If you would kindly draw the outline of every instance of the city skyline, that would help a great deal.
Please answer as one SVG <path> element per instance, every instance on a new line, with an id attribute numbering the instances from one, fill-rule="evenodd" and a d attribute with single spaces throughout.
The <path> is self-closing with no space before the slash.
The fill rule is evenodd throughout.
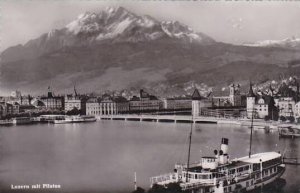
<path id="1" fill-rule="evenodd" d="M 234 44 L 240 44 L 268 40 L 278 40 L 295 37 L 300 37 L 300 25 L 297 20 L 300 16 L 300 4 L 296 2 L 234 2 L 216 1 L 208 2 L 196 1 L 192 2 L 188 1 L 171 2 L 147 1 L 139 2 L 127 1 L 114 1 L 110 2 L 104 1 L 57 1 L 53 2 L 47 1 L 40 2 L 36 1 L 3 1 L 1 4 L 1 44 L 0 52 L 9 47 L 25 43 L 32 39 L 38 38 L 41 34 L 46 33 L 54 29 L 59 29 L 76 19 L 79 14 L 86 12 L 98 12 L 109 6 L 117 7 L 121 6 L 139 15 L 149 15 L 159 20 L 176 20 L 189 26 L 198 32 L 202 32 L 213 38 L 217 41 Z M 279 18 L 278 13 L 281 13 Z"/>

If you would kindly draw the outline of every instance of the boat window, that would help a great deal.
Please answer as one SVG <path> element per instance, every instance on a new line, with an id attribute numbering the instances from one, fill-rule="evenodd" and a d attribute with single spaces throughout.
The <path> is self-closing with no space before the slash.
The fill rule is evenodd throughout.
<path id="1" fill-rule="evenodd" d="M 244 167 L 244 170 L 249 170 L 249 165 L 248 165 Z"/>
<path id="2" fill-rule="evenodd" d="M 256 175 L 257 180 L 259 177 L 260 179 L 260 174 L 259 173 L 257 174 Z"/>
<path id="3" fill-rule="evenodd" d="M 254 165 L 253 163 L 253 171 L 261 170 L 260 169 L 260 164 L 259 163 L 255 163 Z"/>
<path id="4" fill-rule="evenodd" d="M 276 159 L 269 160 L 262 163 L 264 169 L 265 168 L 266 168 L 280 163 L 281 161 L 281 159 L 280 158 L 276 158 Z"/>
<path id="5" fill-rule="evenodd" d="M 246 182 L 246 187 L 249 187 L 249 181 Z"/>

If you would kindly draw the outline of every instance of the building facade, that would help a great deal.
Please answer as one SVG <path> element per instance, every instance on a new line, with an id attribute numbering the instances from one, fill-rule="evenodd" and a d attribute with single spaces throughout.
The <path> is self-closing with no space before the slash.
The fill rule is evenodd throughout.
<path id="1" fill-rule="evenodd" d="M 180 110 L 191 109 L 192 107 L 192 100 L 190 96 L 190 98 L 186 97 L 187 98 L 166 98 L 162 100 L 163 105 L 163 109 L 174 110 Z"/>
<path id="2" fill-rule="evenodd" d="M 8 115 L 16 115 L 20 113 L 20 107 L 19 103 L 15 102 L 11 103 L 4 102 L 0 102 L 0 118 L 4 117 Z"/>
<path id="3" fill-rule="evenodd" d="M 296 104 L 295 100 L 291 97 L 281 97 L 280 99 L 279 97 L 278 104 L 279 112 L 279 116 L 290 117 L 295 116 L 296 110 Z"/>
<path id="4" fill-rule="evenodd" d="M 140 97 L 133 96 L 130 100 L 129 103 L 129 108 L 131 112 L 142 112 L 153 111 L 157 111 L 161 109 L 162 107 L 162 101 L 157 98 L 156 96 L 150 95 L 146 92 L 144 90 L 140 90 Z"/>
<path id="5" fill-rule="evenodd" d="M 66 95 L 64 100 L 65 100 L 64 110 L 67 111 L 65 112 L 73 110 L 75 108 L 79 110 L 81 110 L 82 106 L 81 108 L 81 101 L 78 97 L 74 96 L 67 95 L 67 97 Z"/>
<path id="6" fill-rule="evenodd" d="M 213 106 L 218 107 L 226 107 L 233 106 L 231 107 L 243 106 L 245 105 L 242 99 L 244 99 L 243 98 L 240 92 L 240 86 L 239 84 L 235 85 L 236 84 L 231 84 L 229 87 L 229 95 L 225 96 L 212 96 Z"/>
<path id="7" fill-rule="evenodd" d="M 129 102 L 123 97 L 112 97 L 108 95 L 104 95 L 100 98 L 91 98 L 87 100 L 86 105 L 86 114 L 89 115 L 93 115 L 97 116 L 104 115 L 108 115 L 121 114 L 128 113 L 129 111 Z"/>
<path id="8" fill-rule="evenodd" d="M 262 119 L 266 118 L 273 119 L 276 117 L 278 117 L 278 110 L 276 107 L 276 103 L 274 97 L 266 94 L 258 95 L 254 94 L 253 87 L 251 83 L 250 82 L 250 86 L 249 91 L 247 97 L 247 118 L 251 119 L 252 118 L 257 118 Z"/>
<path id="9" fill-rule="evenodd" d="M 64 97 L 60 96 L 54 96 L 52 91 L 51 90 L 50 86 L 48 89 L 48 94 L 47 96 L 43 96 L 38 99 L 43 102 L 45 106 L 46 109 L 49 110 L 64 110 Z"/>

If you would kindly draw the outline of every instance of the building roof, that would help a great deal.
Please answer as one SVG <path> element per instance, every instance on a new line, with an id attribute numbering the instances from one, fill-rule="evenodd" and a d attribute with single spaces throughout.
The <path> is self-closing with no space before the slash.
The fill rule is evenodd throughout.
<path id="1" fill-rule="evenodd" d="M 94 97 L 90 98 L 89 98 L 86 103 L 98 103 L 99 102 L 98 98 Z"/>
<path id="2" fill-rule="evenodd" d="M 125 97 L 119 96 L 117 98 L 116 96 L 113 100 L 118 103 L 128 102 L 128 101 Z"/>
<path id="3" fill-rule="evenodd" d="M 134 96 L 129 100 L 132 101 L 140 101 L 140 98 L 136 96 Z"/>
<path id="4" fill-rule="evenodd" d="M 192 100 L 200 100 L 205 99 L 203 96 L 202 97 L 198 89 L 195 89 L 192 95 Z"/>

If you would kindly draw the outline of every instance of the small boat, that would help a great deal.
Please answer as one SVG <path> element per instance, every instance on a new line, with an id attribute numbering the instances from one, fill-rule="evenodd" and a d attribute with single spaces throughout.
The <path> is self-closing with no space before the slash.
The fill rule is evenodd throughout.
<path id="1" fill-rule="evenodd" d="M 295 138 L 300 137 L 300 129 L 291 127 L 292 126 L 287 126 L 289 127 L 281 127 L 277 128 L 279 129 L 279 137 L 291 138 Z"/>
<path id="2" fill-rule="evenodd" d="M 10 126 L 14 124 L 12 120 L 0 120 L 0 126 Z"/>
<path id="3" fill-rule="evenodd" d="M 51 115 L 42 115 L 37 118 L 37 121 L 43 123 L 50 123 L 55 121 L 53 120 L 64 120 L 66 116 L 64 115 L 55 115 L 49 114 Z"/>
<path id="4" fill-rule="evenodd" d="M 33 119 L 30 117 L 16 117 L 12 119 L 13 124 L 18 125 L 29 124 L 33 123 Z"/>

